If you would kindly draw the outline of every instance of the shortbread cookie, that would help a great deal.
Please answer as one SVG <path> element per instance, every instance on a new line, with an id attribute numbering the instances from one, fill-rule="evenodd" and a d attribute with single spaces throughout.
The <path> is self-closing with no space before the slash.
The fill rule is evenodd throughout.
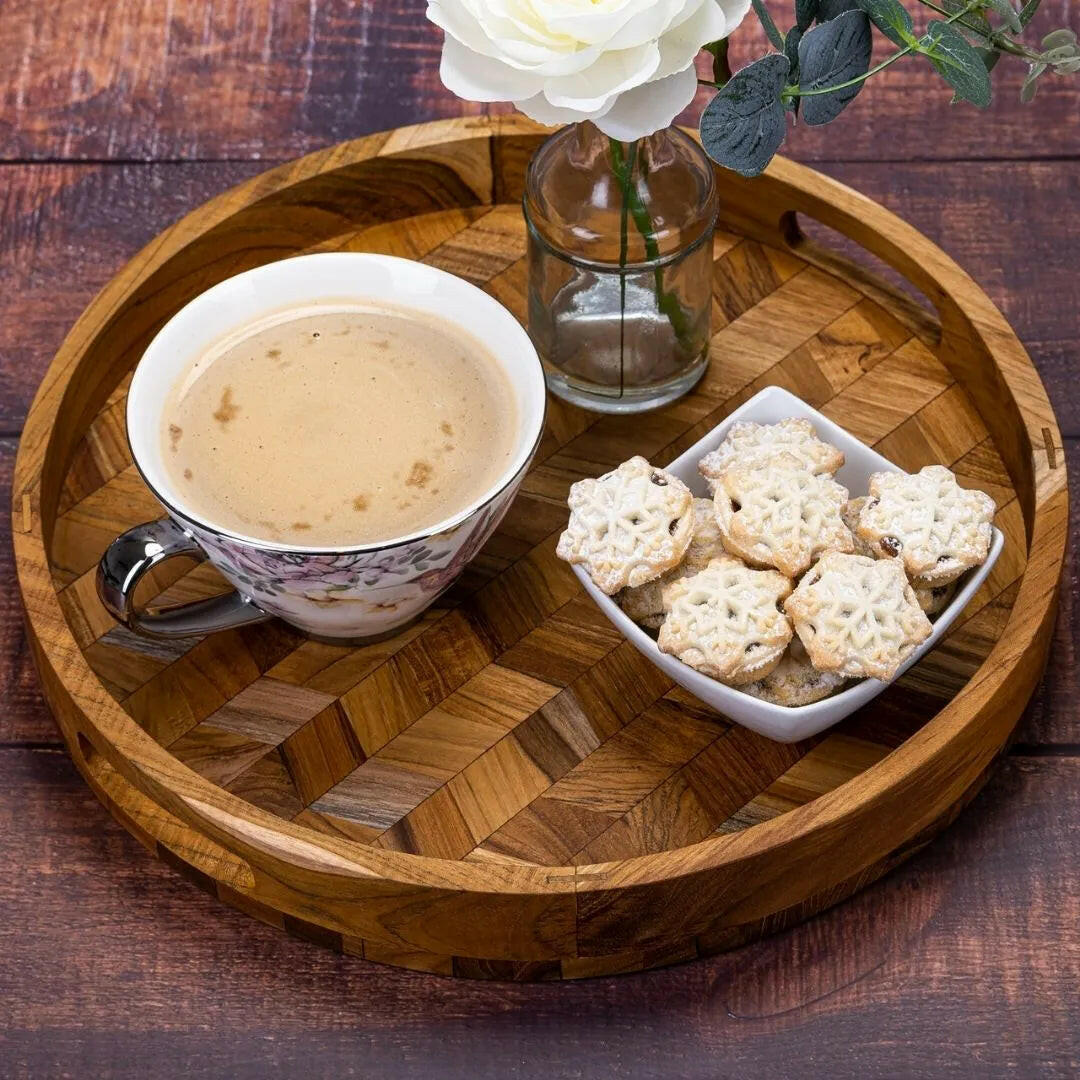
<path id="1" fill-rule="evenodd" d="M 667 584 L 705 568 L 711 559 L 725 553 L 711 500 L 694 497 L 692 506 L 693 528 L 691 539 L 682 562 L 653 581 L 637 587 L 623 589 L 616 598 L 620 607 L 632 620 L 650 629 L 658 629 L 664 618 L 662 591 Z"/>
<path id="2" fill-rule="evenodd" d="M 948 583 L 987 559 L 992 537 L 991 523 L 995 509 L 995 501 L 984 492 L 960 488 L 951 470 L 939 465 L 930 465 L 915 474 L 882 472 L 871 475 L 869 486 L 870 501 L 861 509 L 857 533 L 881 555 L 901 558 L 910 578 L 927 587 Z"/>
<path id="3" fill-rule="evenodd" d="M 921 586 L 916 582 L 911 583 L 917 601 L 924 612 L 929 616 L 940 614 L 951 602 L 957 590 L 958 583 L 954 581 L 939 586 Z"/>
<path id="4" fill-rule="evenodd" d="M 783 605 L 815 668 L 847 676 L 891 680 L 904 660 L 931 634 L 932 626 L 919 605 L 899 559 L 874 559 L 830 551 L 809 571 Z"/>
<path id="5" fill-rule="evenodd" d="M 861 496 L 849 500 L 841 512 L 841 518 L 852 534 L 854 543 L 853 553 L 871 558 L 877 558 L 878 554 L 870 544 L 859 536 L 856 530 L 862 508 L 869 502 L 869 496 Z"/>
<path id="6" fill-rule="evenodd" d="M 839 449 L 819 439 L 812 424 L 806 419 L 788 418 L 773 424 L 762 425 L 755 422 L 736 422 L 719 446 L 699 461 L 699 471 L 713 486 L 731 466 L 755 464 L 771 460 L 779 454 L 786 453 L 796 458 L 807 471 L 817 474 L 823 473 L 832 474 L 844 464 L 844 454 Z"/>
<path id="7" fill-rule="evenodd" d="M 598 479 L 587 479 L 574 484 L 569 493 L 570 520 L 557 546 L 557 556 L 571 563 L 584 565 L 596 586 L 609 596 L 628 586 L 637 586 L 657 578 L 680 562 L 690 542 L 693 524 L 691 492 L 679 478 L 651 466 L 644 458 L 637 455 Z"/>
<path id="8" fill-rule="evenodd" d="M 835 672 L 823 672 L 814 668 L 800 639 L 795 635 L 776 668 L 762 679 L 742 687 L 742 691 L 771 703 L 791 707 L 807 705 L 830 696 L 843 687 L 847 680 L 844 676 Z"/>
<path id="9" fill-rule="evenodd" d="M 841 512 L 848 500 L 848 491 L 828 475 L 815 475 L 805 470 L 800 461 L 788 454 L 780 454 L 766 462 L 731 467 L 720 477 L 714 499 L 718 524 L 726 548 L 755 566 L 776 568 L 790 577 L 796 577 L 809 567 L 818 555 L 828 550 L 853 551 L 853 537 L 841 518 Z"/>
<path id="10" fill-rule="evenodd" d="M 663 592 L 667 616 L 659 632 L 658 647 L 705 674 L 735 687 L 766 676 L 779 662 L 792 636 L 791 624 L 778 605 L 792 591 L 789 580 L 775 571 L 751 570 L 735 558 L 726 555 L 712 560 L 704 570 L 668 585 Z"/>

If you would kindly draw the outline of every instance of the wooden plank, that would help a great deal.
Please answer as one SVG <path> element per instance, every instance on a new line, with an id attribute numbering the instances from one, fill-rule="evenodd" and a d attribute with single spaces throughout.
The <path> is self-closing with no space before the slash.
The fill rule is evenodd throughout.
<path id="1" fill-rule="evenodd" d="M 188 210 L 265 166 L 252 162 L 220 164 L 73 165 L 0 165 L 0 433 L 17 431 L 34 390 L 63 336 L 90 298 L 137 249 Z M 1080 195 L 1080 171 L 1055 162 L 973 163 L 949 164 L 950 182 L 965 195 L 962 200 L 941 200 L 941 167 L 920 163 L 877 165 L 870 163 L 827 164 L 822 168 L 895 210 L 939 243 L 973 274 L 1011 321 L 1049 383 L 1063 434 L 1080 436 L 1080 387 L 1068 374 L 1077 364 L 1075 311 L 1080 310 L 1080 278 L 1048 207 L 1068 206 Z M 556 404 L 549 425 L 562 425 L 559 442 L 566 442 L 585 414 Z M 78 222 L 78 244 L 73 247 L 70 222 Z M 1005 199 L 1011 212 L 1000 213 Z"/>
<path id="2" fill-rule="evenodd" d="M 726 1072 L 753 1080 L 788 1075 L 794 1059 L 802 1077 L 892 1078 L 898 1071 L 935 1076 L 1069 1076 L 1080 1053 L 1080 1036 L 1070 1004 L 1080 973 L 1077 937 L 1080 853 L 1074 822 L 1080 814 L 1080 764 L 1070 757 L 1013 758 L 945 837 L 877 885 L 809 923 L 733 953 L 638 976 L 545 987 L 428 978 L 313 947 L 226 909 L 149 855 L 106 815 L 64 755 L 9 749 L 0 751 L 0 822 L 10 863 L 21 870 L 0 883 L 0 981 L 6 1005 L 0 1017 L 0 1061 L 12 1076 L 194 1077 L 212 1053 L 216 1070 L 240 1080 L 268 1075 L 350 1075 L 362 1043 L 364 1074 L 447 1078 L 594 1076 L 664 1080 L 708 1076 L 721 1057 Z"/>
<path id="3" fill-rule="evenodd" d="M 444 116 L 467 115 L 506 109 L 461 102 L 446 91 L 438 77 L 441 33 L 422 17 L 423 5 L 407 0 L 347 4 L 324 0 L 175 0 L 171 4 L 123 3 L 104 8 L 67 0 L 45 5 L 29 0 L 8 0 L 0 33 L 0 52 L 6 59 L 0 96 L 0 153 L 9 158 L 172 159 L 244 158 L 285 159 L 364 132 Z M 1076 79 L 1046 80 L 1034 109 L 1021 107 L 1017 96 L 1025 66 L 1006 57 L 995 73 L 997 99 L 992 122 L 985 122 L 969 107 L 952 108 L 948 89 L 928 64 L 912 57 L 883 72 L 838 122 L 821 131 L 801 125 L 789 134 L 786 150 L 805 160 L 1014 157 L 1077 153 L 1080 135 L 1073 123 L 1080 98 Z M 756 20 L 747 17 L 733 39 L 732 62 L 736 68 L 763 54 L 767 46 Z M 1070 22 L 1069 0 L 1046 0 L 1030 37 Z M 791 24 L 790 5 L 771 0 L 782 29 Z M 684 118 L 692 120 L 709 96 L 704 91 Z M 892 47 L 880 38 L 876 53 L 882 57 Z"/>

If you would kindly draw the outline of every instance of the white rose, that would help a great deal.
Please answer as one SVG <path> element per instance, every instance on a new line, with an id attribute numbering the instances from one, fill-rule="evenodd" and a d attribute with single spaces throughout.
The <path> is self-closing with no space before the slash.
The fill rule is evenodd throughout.
<path id="1" fill-rule="evenodd" d="M 629 142 L 666 126 L 692 101 L 696 88 L 694 58 L 704 44 L 724 38 L 736 28 L 750 7 L 750 0 L 428 0 L 427 17 L 446 32 L 440 73 L 445 86 L 458 96 L 471 101 L 512 101 L 519 110 L 545 125 L 591 120 L 610 137 Z"/>

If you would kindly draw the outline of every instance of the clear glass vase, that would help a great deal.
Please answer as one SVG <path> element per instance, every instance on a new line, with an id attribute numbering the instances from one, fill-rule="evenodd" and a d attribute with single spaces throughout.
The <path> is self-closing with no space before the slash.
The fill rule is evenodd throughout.
<path id="1" fill-rule="evenodd" d="M 543 144 L 529 164 L 524 201 L 529 241 L 528 327 L 545 365 L 549 389 L 560 397 L 595 411 L 625 413 L 656 408 L 686 393 L 702 377 L 708 362 L 712 289 L 712 240 L 718 205 L 712 164 L 696 142 L 673 126 L 630 144 L 611 140 L 589 122 L 561 130 Z"/>

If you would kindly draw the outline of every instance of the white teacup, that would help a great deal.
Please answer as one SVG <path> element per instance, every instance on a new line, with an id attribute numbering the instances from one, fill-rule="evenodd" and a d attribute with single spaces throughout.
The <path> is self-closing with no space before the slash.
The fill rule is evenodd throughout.
<path id="1" fill-rule="evenodd" d="M 392 633 L 414 620 L 451 584 L 494 531 L 516 493 L 539 443 L 545 416 L 545 382 L 539 358 L 526 332 L 507 309 L 470 283 L 427 265 L 395 257 L 358 253 L 324 253 L 291 258 L 256 268 L 221 282 L 186 305 L 156 335 L 137 366 L 128 395 L 126 427 L 134 461 L 147 485 L 164 506 L 169 516 L 131 529 L 111 544 L 99 565 L 98 586 L 102 601 L 117 618 L 138 632 L 168 637 L 201 634 L 277 616 L 314 636 L 338 640 L 365 639 Z M 520 429 L 510 465 L 483 496 L 429 529 L 384 541 L 347 547 L 305 548 L 238 534 L 192 510 L 170 482 L 163 458 L 163 411 L 171 388 L 190 363 L 223 335 L 284 307 L 299 306 L 329 298 L 404 305 L 480 336 L 505 373 L 515 394 Z M 163 560 L 181 554 L 209 559 L 236 589 L 234 593 L 162 611 L 139 610 L 132 600 L 140 576 Z"/>

